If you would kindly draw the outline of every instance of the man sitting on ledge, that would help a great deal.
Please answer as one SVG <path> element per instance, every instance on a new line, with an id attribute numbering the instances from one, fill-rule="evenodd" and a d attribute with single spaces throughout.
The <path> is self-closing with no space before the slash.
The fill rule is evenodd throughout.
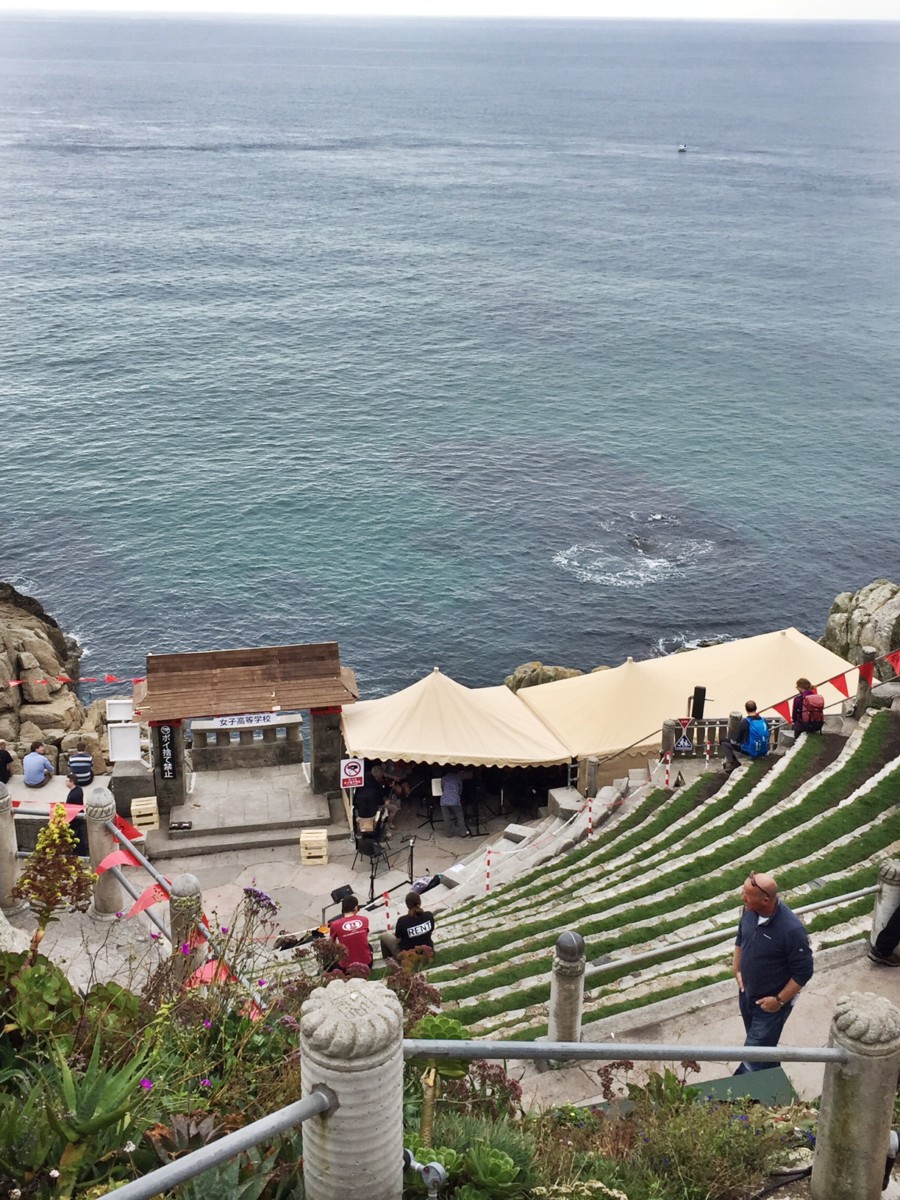
<path id="1" fill-rule="evenodd" d="M 40 788 L 46 785 L 54 774 L 54 769 L 52 764 L 46 756 L 44 743 L 40 741 L 34 741 L 31 745 L 31 751 L 23 758 L 24 785 L 30 788 Z"/>

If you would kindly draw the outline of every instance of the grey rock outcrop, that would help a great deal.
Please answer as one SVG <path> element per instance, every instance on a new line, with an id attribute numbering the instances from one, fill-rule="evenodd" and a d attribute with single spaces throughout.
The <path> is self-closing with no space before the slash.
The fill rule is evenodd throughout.
<path id="1" fill-rule="evenodd" d="M 900 585 L 885 579 L 879 579 L 855 592 L 844 592 L 837 596 L 827 618 L 825 632 L 820 642 L 823 646 L 853 663 L 862 662 L 864 650 L 874 650 L 878 657 L 900 647 Z M 896 676 L 889 664 L 883 663 L 876 668 L 879 678 L 892 681 Z"/>
<path id="2" fill-rule="evenodd" d="M 580 676 L 584 673 L 580 669 L 557 666 L 547 666 L 538 661 L 531 661 L 518 666 L 511 675 L 507 676 L 504 681 L 506 686 L 515 692 L 523 688 L 559 680 Z"/>
<path id="3" fill-rule="evenodd" d="M 77 676 L 79 653 L 77 644 L 63 633 L 58 624 L 35 599 L 24 595 L 9 585 L 0 583 L 0 737 L 7 742 L 11 752 L 19 761 L 34 740 L 45 740 L 51 760 L 56 761 L 59 747 L 66 734 L 81 729 L 87 714 L 72 685 L 65 678 Z M 13 772 L 20 770 L 20 761 L 13 763 Z"/>

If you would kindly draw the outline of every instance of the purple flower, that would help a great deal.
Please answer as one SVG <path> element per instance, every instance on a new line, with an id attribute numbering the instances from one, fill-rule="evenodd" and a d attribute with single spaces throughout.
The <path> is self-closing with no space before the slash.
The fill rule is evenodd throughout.
<path id="1" fill-rule="evenodd" d="M 211 1028 L 211 1024 L 212 1024 L 210 1020 L 207 1019 L 203 1021 L 203 1027 L 207 1029 Z"/>
<path id="2" fill-rule="evenodd" d="M 263 978 L 259 978 L 257 982 L 258 986 L 262 988 L 267 986 L 267 980 Z"/>
<path id="3" fill-rule="evenodd" d="M 183 955 L 189 955 L 191 952 L 191 948 L 189 943 L 186 942 L 181 945 L 180 950 Z"/>
<path id="4" fill-rule="evenodd" d="M 124 912 L 120 911 L 115 914 L 118 919 L 120 919 L 124 917 Z"/>
<path id="5" fill-rule="evenodd" d="M 154 1086 L 153 1081 L 146 1077 L 141 1079 L 140 1084 L 141 1088 L 147 1091 L 152 1090 L 153 1086 Z"/>
<path id="6" fill-rule="evenodd" d="M 207 1088 L 212 1086 L 211 1080 L 207 1079 L 203 1079 L 199 1082 L 201 1087 Z"/>
<path id="7" fill-rule="evenodd" d="M 229 932 L 229 927 L 227 926 L 221 926 L 221 933 L 226 936 Z"/>
<path id="8" fill-rule="evenodd" d="M 152 931 L 150 935 L 151 939 L 154 940 L 158 940 L 160 936 L 160 932 Z"/>

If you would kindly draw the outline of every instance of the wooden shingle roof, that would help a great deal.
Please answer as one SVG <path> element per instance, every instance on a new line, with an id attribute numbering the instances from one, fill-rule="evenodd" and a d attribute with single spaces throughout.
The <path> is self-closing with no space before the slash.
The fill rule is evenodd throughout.
<path id="1" fill-rule="evenodd" d="M 352 704 L 359 696 L 354 672 L 341 666 L 337 642 L 174 654 L 148 655 L 146 683 L 135 687 L 135 704 L 143 721 L 162 721 L 197 717 L 235 715 L 245 713 L 318 708 Z"/>

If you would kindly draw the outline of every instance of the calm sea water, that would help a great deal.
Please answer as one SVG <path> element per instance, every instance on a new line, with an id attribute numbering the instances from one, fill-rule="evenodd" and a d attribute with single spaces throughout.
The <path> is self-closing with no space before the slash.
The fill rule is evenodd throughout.
<path id="1" fill-rule="evenodd" d="M 589 667 L 712 635 L 743 635 L 793 623 L 818 636 L 834 593 L 900 571 L 896 491 L 900 357 L 900 25 L 198 21 L 4 18 L 0 23 L 0 252 L 3 274 L 0 392 L 4 470 L 0 576 L 35 594 L 88 646 L 87 669 L 141 674 L 145 653 L 336 638 L 369 696 L 405 685 L 436 663 L 468 684 L 492 683 L 528 657 Z"/>

